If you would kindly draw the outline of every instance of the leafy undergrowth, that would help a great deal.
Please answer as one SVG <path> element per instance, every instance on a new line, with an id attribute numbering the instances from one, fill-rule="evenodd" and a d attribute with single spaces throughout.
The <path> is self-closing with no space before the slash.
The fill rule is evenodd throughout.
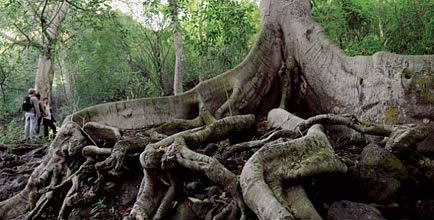
<path id="1" fill-rule="evenodd" d="M 14 119 L 15 120 L 11 120 L 8 122 L 4 121 L 1 123 L 5 123 L 0 126 L 0 143 L 7 144 L 13 144 L 20 143 L 24 141 L 24 130 L 23 121 L 16 120 Z"/>

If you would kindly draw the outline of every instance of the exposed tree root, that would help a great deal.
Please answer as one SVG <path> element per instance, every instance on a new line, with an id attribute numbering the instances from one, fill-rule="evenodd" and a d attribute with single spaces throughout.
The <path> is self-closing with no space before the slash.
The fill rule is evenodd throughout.
<path id="1" fill-rule="evenodd" d="M 230 193 L 234 198 L 236 200 L 237 204 L 241 211 L 241 219 L 246 219 L 245 212 L 245 206 L 241 194 L 239 190 L 238 177 L 227 169 L 215 159 L 189 150 L 185 143 L 184 139 L 178 138 L 175 142 L 168 150 L 165 155 L 166 161 L 170 158 L 175 159 L 178 164 L 186 168 L 204 173 L 211 181 L 222 187 L 226 191 Z"/>
<path id="2" fill-rule="evenodd" d="M 212 181 L 221 186 L 235 198 L 242 214 L 242 219 L 245 219 L 245 210 L 243 201 L 240 193 L 238 190 L 238 178 L 216 160 L 210 157 L 196 153 L 188 149 L 187 145 L 194 146 L 207 142 L 220 140 L 226 137 L 230 134 L 239 134 L 253 126 L 255 118 L 252 114 L 245 116 L 236 116 L 224 118 L 213 122 L 201 128 L 197 128 L 181 132 L 168 137 L 156 143 L 148 145 L 145 150 L 140 156 L 140 160 L 145 174 L 145 179 L 142 183 L 140 189 L 137 199 L 129 216 L 129 219 L 151 219 L 162 218 L 158 213 L 166 213 L 169 205 L 158 206 L 163 198 L 154 196 L 156 192 L 162 189 L 159 187 L 165 183 L 158 177 L 163 173 L 170 173 L 170 168 L 176 165 L 189 169 L 202 172 Z M 169 191 L 164 190 L 163 194 L 171 193 L 169 187 Z M 144 207 L 143 204 L 151 204 Z M 172 196 L 166 196 L 168 199 Z"/>
<path id="3" fill-rule="evenodd" d="M 336 156 L 325 134 L 321 125 L 314 125 L 308 132 L 306 136 L 290 141 L 278 144 L 266 145 L 254 154 L 247 162 L 242 170 L 240 182 L 245 202 L 256 214 L 261 220 L 272 219 L 293 219 L 302 217 L 309 219 L 321 219 L 309 201 L 305 196 L 302 191 L 294 191 L 290 190 L 289 194 L 297 195 L 304 200 L 303 204 L 293 200 L 287 200 L 284 195 L 285 189 L 283 183 L 329 173 L 345 173 L 347 168 Z M 302 119 L 291 120 L 297 123 L 288 126 L 294 128 Z M 302 205 L 304 209 L 297 207 Z M 297 209 L 296 213 L 293 209 Z"/>
<path id="4" fill-rule="evenodd" d="M 383 136 L 388 137 L 385 147 L 395 153 L 405 152 L 409 152 L 409 150 L 413 150 L 417 143 L 422 141 L 428 136 L 429 132 L 427 127 L 423 125 L 417 124 L 394 125 L 378 124 L 368 122 L 364 122 L 358 119 L 353 115 L 345 115 L 323 114 L 312 117 L 305 121 L 297 125 L 299 130 L 304 131 L 315 124 L 334 125 L 344 125 L 364 134 Z"/>
<path id="5" fill-rule="evenodd" d="M 344 173 L 347 169 L 334 153 L 320 123 L 325 124 L 344 125 L 366 134 L 389 136 L 388 142 L 408 146 L 422 140 L 426 135 L 426 130 L 423 126 L 407 125 L 397 126 L 379 125 L 360 121 L 353 116 L 321 115 L 304 120 L 282 110 L 274 110 L 270 112 L 269 121 L 271 127 L 279 127 L 285 129 L 272 132 L 262 139 L 234 145 L 223 153 L 214 158 L 191 151 L 189 147 L 196 148 L 202 144 L 222 140 L 232 135 L 242 134 L 254 125 L 256 118 L 252 115 L 232 116 L 217 120 L 204 108 L 200 108 L 199 115 L 186 126 L 179 126 L 184 120 L 176 120 L 162 125 L 159 129 L 168 128 L 170 135 L 154 143 L 155 138 L 147 137 L 133 138 L 123 137 L 120 129 L 96 123 L 86 123 L 83 130 L 75 123 L 66 124 L 53 143 L 57 147 L 50 150 L 51 157 L 43 161 L 43 167 L 34 171 L 39 175 L 32 176 L 26 188 L 18 195 L 0 203 L 0 209 L 5 219 L 18 214 L 4 210 L 14 204 L 27 204 L 21 214 L 25 214 L 26 219 L 37 219 L 54 198 L 62 195 L 62 191 L 68 188 L 58 215 L 58 219 L 66 219 L 73 208 L 90 203 L 96 198 L 110 177 L 115 178 L 125 172 L 124 159 L 130 153 L 142 153 L 139 158 L 143 169 L 144 175 L 136 201 L 127 219 L 164 219 L 171 210 L 176 190 L 176 182 L 173 176 L 173 168 L 177 166 L 204 174 L 210 181 L 220 186 L 233 197 L 234 204 L 229 204 L 212 219 L 233 219 L 240 212 L 240 219 L 246 219 L 246 204 L 261 219 L 321 219 L 300 184 L 300 180 L 330 173 Z M 219 161 L 224 161 L 235 153 L 253 148 L 260 148 L 247 162 L 242 170 L 240 183 L 237 176 L 222 165 Z M 67 158 L 81 158 L 82 164 L 66 160 Z M 283 137 L 288 139 L 272 141 Z M 87 144 L 95 144 L 108 147 L 102 147 Z M 306 129 L 308 134 L 302 136 Z M 100 134 L 98 130 L 105 131 Z"/>
<path id="6" fill-rule="evenodd" d="M 134 152 L 139 152 L 143 151 L 146 145 L 147 145 L 153 142 L 150 138 L 138 138 L 140 139 L 125 140 L 121 140 L 116 143 L 111 151 L 109 156 L 104 160 L 100 162 L 97 162 L 95 166 L 99 173 L 104 171 L 113 176 L 117 176 L 121 174 L 121 169 L 126 167 L 124 165 L 124 160 L 127 154 Z"/>
<path id="7" fill-rule="evenodd" d="M 283 137 L 293 139 L 299 136 L 299 134 L 293 131 L 287 130 L 278 130 L 280 131 L 275 131 L 267 136 L 266 138 L 258 140 L 241 143 L 233 145 L 228 149 L 221 154 L 216 156 L 216 160 L 223 161 L 227 159 L 237 153 L 247 150 L 261 147 L 268 142 Z"/>
<path id="8" fill-rule="evenodd" d="M 401 126 L 379 125 L 360 121 L 353 116 L 321 115 L 304 120 L 282 110 L 274 110 L 270 112 L 269 122 L 271 127 L 281 127 L 287 129 L 275 131 L 262 139 L 234 145 L 224 153 L 214 158 L 194 152 L 189 147 L 197 148 L 201 144 L 222 140 L 229 136 L 243 133 L 254 125 L 255 119 L 254 115 L 232 116 L 217 120 L 204 110 L 186 130 L 175 133 L 157 142 L 152 138 L 124 139 L 119 129 L 94 123 L 85 125 L 83 130 L 75 123 L 67 124 L 69 131 L 63 128 L 54 142 L 59 147 L 50 151 L 54 156 L 44 162 L 45 167 L 36 171 L 40 174 L 18 195 L 1 203 L 1 210 L 13 204 L 29 204 L 26 219 L 37 219 L 55 195 L 69 187 L 58 215 L 58 219 L 66 219 L 72 208 L 92 202 L 97 196 L 109 177 L 117 177 L 124 172 L 124 161 L 127 154 L 134 152 L 142 152 L 139 158 L 143 169 L 144 175 L 136 201 L 127 219 L 164 219 L 170 211 L 175 197 L 176 183 L 172 173 L 174 167 L 178 166 L 201 173 L 214 183 L 220 186 L 233 197 L 236 205 L 229 204 L 212 219 L 234 218 L 240 210 L 240 219 L 246 219 L 246 204 L 261 219 L 321 219 L 300 184 L 300 180 L 330 173 L 344 173 L 347 168 L 334 153 L 322 126 L 316 124 L 341 124 L 367 134 L 389 136 L 393 143 L 413 144 L 423 139 L 426 135 L 424 127 L 411 125 Z M 223 161 L 237 152 L 253 148 L 260 148 L 247 162 L 242 170 L 240 183 L 237 176 L 217 161 Z M 81 165 L 65 160 L 76 156 L 82 156 L 85 160 Z M 98 143 L 105 146 L 115 141 L 114 147 L 106 148 L 86 144 Z M 289 138 L 288 142 L 272 141 L 282 137 Z M 165 125 L 170 127 L 180 122 L 176 120 Z M 103 129 L 105 134 L 97 134 L 95 129 Z M 307 134 L 302 136 L 307 128 Z"/>

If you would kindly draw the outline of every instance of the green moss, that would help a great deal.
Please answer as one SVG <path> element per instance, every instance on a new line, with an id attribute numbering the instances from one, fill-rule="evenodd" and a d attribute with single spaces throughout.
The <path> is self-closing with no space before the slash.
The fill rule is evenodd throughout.
<path id="1" fill-rule="evenodd" d="M 376 181 L 378 177 L 377 178 L 377 174 L 376 171 L 372 169 L 369 169 L 365 171 L 364 174 L 364 178 L 368 179 L 369 180 Z"/>
<path id="2" fill-rule="evenodd" d="M 388 124 L 393 124 L 396 120 L 399 115 L 400 112 L 398 107 L 394 105 L 391 105 L 387 107 L 384 113 L 385 118 L 385 122 Z"/>
<path id="3" fill-rule="evenodd" d="M 392 196 L 393 197 L 397 195 L 395 193 L 400 189 L 401 185 L 400 181 L 394 178 L 393 179 L 392 177 L 388 183 L 388 190 Z"/>
<path id="4" fill-rule="evenodd" d="M 378 160 L 377 161 L 377 157 L 374 157 L 371 153 L 371 155 L 365 157 L 363 163 L 369 166 L 375 165 L 376 164 Z"/>
<path id="5" fill-rule="evenodd" d="M 412 78 L 410 86 L 410 92 L 416 96 L 416 99 L 418 103 L 423 104 L 433 104 L 434 102 L 434 96 L 433 92 L 434 86 L 434 74 L 431 72 L 426 71 L 416 75 Z"/>
<path id="6" fill-rule="evenodd" d="M 386 173 L 394 177 L 395 178 L 401 179 L 405 179 L 408 177 L 408 173 L 402 162 L 393 155 L 388 155 L 382 160 L 381 161 L 380 166 L 383 170 Z"/>

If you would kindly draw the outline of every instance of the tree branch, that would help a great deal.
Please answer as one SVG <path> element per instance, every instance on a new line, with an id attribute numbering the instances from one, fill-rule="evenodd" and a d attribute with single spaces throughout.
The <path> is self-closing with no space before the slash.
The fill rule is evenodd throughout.
<path id="1" fill-rule="evenodd" d="M 13 43 L 14 44 L 15 44 L 23 46 L 28 46 L 29 44 L 30 43 L 26 40 L 18 40 L 11 36 L 5 33 L 0 31 L 0 37 L 2 37 L 7 40 Z"/>
<path id="2" fill-rule="evenodd" d="M 34 40 L 22 30 L 19 26 L 14 23 L 13 26 L 27 39 L 23 41 L 28 43 L 21 44 L 19 45 L 26 46 L 32 46 L 36 48 L 41 51 L 45 49 L 45 46 L 38 42 Z M 21 41 L 16 41 L 18 42 L 13 42 L 16 43 Z"/>
<path id="3" fill-rule="evenodd" d="M 41 27 L 41 30 L 43 33 L 48 35 L 47 31 L 46 33 L 46 28 L 44 27 L 47 27 L 45 17 L 44 19 L 44 14 L 47 7 L 48 1 L 49 0 L 45 0 L 44 5 L 39 18 Z"/>
<path id="4" fill-rule="evenodd" d="M 91 11 L 88 9 L 86 9 L 76 4 L 75 4 L 68 0 L 65 0 L 65 2 L 66 2 L 75 8 L 83 11 Z"/>
<path id="5" fill-rule="evenodd" d="M 44 31 L 44 33 L 49 40 L 53 40 L 57 37 L 58 33 L 58 29 L 62 22 L 65 18 L 70 5 L 67 1 L 62 1 L 60 5 L 56 11 L 51 18 L 50 21 L 46 27 L 47 27 Z"/>

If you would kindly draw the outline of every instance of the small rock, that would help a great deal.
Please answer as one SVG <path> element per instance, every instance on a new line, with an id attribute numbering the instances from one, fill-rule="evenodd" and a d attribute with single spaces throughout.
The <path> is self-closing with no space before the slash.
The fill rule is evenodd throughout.
<path id="1" fill-rule="evenodd" d="M 378 209 L 375 208 L 363 203 L 357 203 L 349 201 L 343 200 L 344 201 L 339 201 L 332 204 L 328 210 L 328 220 L 362 220 L 360 219 L 367 220 L 386 220 Z"/>
<path id="2" fill-rule="evenodd" d="M 174 220 L 199 220 L 199 218 L 197 216 L 189 206 L 188 203 L 190 202 L 186 200 L 186 201 L 183 202 L 178 204 L 176 207 L 176 209 L 173 214 L 167 219 Z"/>
<path id="3" fill-rule="evenodd" d="M 119 190 L 119 197 L 118 201 L 120 206 L 127 207 L 132 205 L 136 200 L 137 195 L 139 190 L 138 191 L 138 187 L 140 184 L 140 178 L 136 178 L 136 179 L 126 181 L 121 184 Z"/>
<path id="4" fill-rule="evenodd" d="M 210 143 L 204 148 L 204 152 L 203 153 L 208 156 L 212 156 L 214 153 L 218 148 L 218 146 L 214 143 Z"/>
<path id="5" fill-rule="evenodd" d="M 416 208 L 416 212 L 418 216 L 422 219 L 432 219 L 434 215 L 434 200 L 419 200 L 417 203 Z"/>
<path id="6" fill-rule="evenodd" d="M 378 145 L 370 144 L 364 148 L 361 154 L 361 157 L 359 173 L 359 183 L 361 188 L 362 196 L 370 202 L 387 202 L 395 197 L 401 186 L 401 181 L 408 178 L 408 173 L 402 162 L 393 154 Z"/>
<path id="7" fill-rule="evenodd" d="M 207 188 L 206 187 L 207 193 L 207 197 L 209 197 L 209 198 L 220 193 L 220 188 L 217 186 L 212 186 Z"/>
<path id="8" fill-rule="evenodd" d="M 192 207 L 193 212 L 198 216 L 198 217 L 203 218 L 205 217 L 211 207 L 211 205 L 210 203 L 199 201 L 201 202 L 193 202 Z"/>
<path id="9" fill-rule="evenodd" d="M 190 193 L 194 193 L 199 187 L 200 189 L 201 183 L 198 181 L 194 181 L 186 183 L 185 182 L 184 188 L 185 192 Z"/>

